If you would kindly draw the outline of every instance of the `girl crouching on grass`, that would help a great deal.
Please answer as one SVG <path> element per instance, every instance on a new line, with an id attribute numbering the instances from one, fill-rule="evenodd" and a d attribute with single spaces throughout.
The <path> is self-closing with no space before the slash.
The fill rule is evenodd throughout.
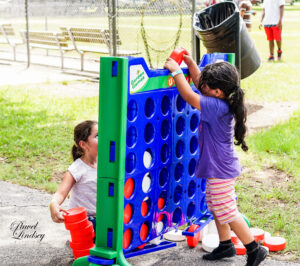
<path id="1" fill-rule="evenodd" d="M 64 175 L 62 182 L 54 195 L 49 206 L 52 220 L 57 223 L 61 223 L 65 221 L 62 215 L 62 211 L 66 211 L 60 207 L 71 190 L 69 208 L 82 207 L 86 208 L 88 217 L 89 220 L 93 222 L 94 229 L 95 229 L 96 219 L 96 204 L 97 182 L 97 164 L 98 142 L 98 123 L 95 121 L 87 120 L 77 125 L 74 129 L 74 143 L 72 149 L 73 162 Z"/>

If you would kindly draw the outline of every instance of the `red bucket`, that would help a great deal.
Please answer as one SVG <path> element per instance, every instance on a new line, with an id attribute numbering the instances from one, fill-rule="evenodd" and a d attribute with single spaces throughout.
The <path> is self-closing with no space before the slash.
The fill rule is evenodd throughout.
<path id="1" fill-rule="evenodd" d="M 87 242 L 74 242 L 70 241 L 69 244 L 71 249 L 76 250 L 83 250 L 92 248 L 94 245 L 93 241 Z"/>

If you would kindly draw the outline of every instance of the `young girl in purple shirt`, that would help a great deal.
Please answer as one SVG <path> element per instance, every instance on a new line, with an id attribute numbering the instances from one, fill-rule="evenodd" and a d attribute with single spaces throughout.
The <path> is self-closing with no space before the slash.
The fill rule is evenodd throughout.
<path id="1" fill-rule="evenodd" d="M 257 266 L 267 257 L 267 250 L 259 245 L 254 239 L 246 223 L 238 211 L 236 203 L 236 199 L 234 186 L 235 180 L 241 173 L 241 167 L 234 150 L 234 145 L 240 145 L 243 150 L 247 152 L 248 148 L 245 142 L 246 124 L 245 126 L 247 112 L 244 103 L 244 93 L 239 84 L 239 74 L 234 66 L 226 62 L 221 62 L 208 65 L 201 72 L 196 64 L 193 60 L 190 55 L 184 55 L 184 61 L 188 67 L 190 75 L 194 83 L 200 94 L 193 91 L 186 80 L 177 62 L 170 58 L 167 59 L 164 67 L 170 71 L 175 81 L 178 90 L 183 99 L 191 105 L 201 111 L 201 117 L 199 127 L 199 141 L 200 153 L 196 169 L 196 176 L 199 178 L 207 178 L 206 185 L 206 201 L 209 209 L 213 214 L 216 224 L 220 240 L 219 246 L 210 253 L 203 256 L 204 260 L 217 260 L 228 257 L 232 257 L 236 255 L 236 251 L 231 240 L 230 230 L 232 229 L 247 249 L 247 266 Z"/>

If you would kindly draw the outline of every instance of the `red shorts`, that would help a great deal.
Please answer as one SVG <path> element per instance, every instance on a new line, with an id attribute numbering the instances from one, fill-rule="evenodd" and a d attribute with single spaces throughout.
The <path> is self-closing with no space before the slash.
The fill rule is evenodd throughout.
<path id="1" fill-rule="evenodd" d="M 268 42 L 269 41 L 273 41 L 273 40 L 277 41 L 281 41 L 281 29 L 276 26 L 271 26 L 273 27 L 264 27 L 267 37 Z"/>

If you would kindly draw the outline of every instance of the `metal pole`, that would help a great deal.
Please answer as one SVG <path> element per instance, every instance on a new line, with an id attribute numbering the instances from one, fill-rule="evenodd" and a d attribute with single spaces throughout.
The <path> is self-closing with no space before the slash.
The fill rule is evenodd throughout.
<path id="1" fill-rule="evenodd" d="M 195 13 L 196 7 L 196 0 L 192 0 L 192 8 L 191 25 L 191 33 L 192 49 L 192 56 L 195 61 L 196 59 L 196 43 L 195 32 L 193 26 L 193 17 Z"/>
<path id="2" fill-rule="evenodd" d="M 117 27 L 116 18 L 116 12 L 117 0 L 112 0 L 112 49 L 113 47 L 112 52 L 114 57 L 115 56 L 117 55 L 117 40 L 116 36 L 117 34 L 117 30 L 116 25 Z"/>
<path id="3" fill-rule="evenodd" d="M 30 66 L 30 55 L 29 38 L 29 27 L 28 10 L 28 0 L 25 0 L 25 11 L 26 27 L 26 38 L 27 54 L 27 68 L 31 67 Z"/>

